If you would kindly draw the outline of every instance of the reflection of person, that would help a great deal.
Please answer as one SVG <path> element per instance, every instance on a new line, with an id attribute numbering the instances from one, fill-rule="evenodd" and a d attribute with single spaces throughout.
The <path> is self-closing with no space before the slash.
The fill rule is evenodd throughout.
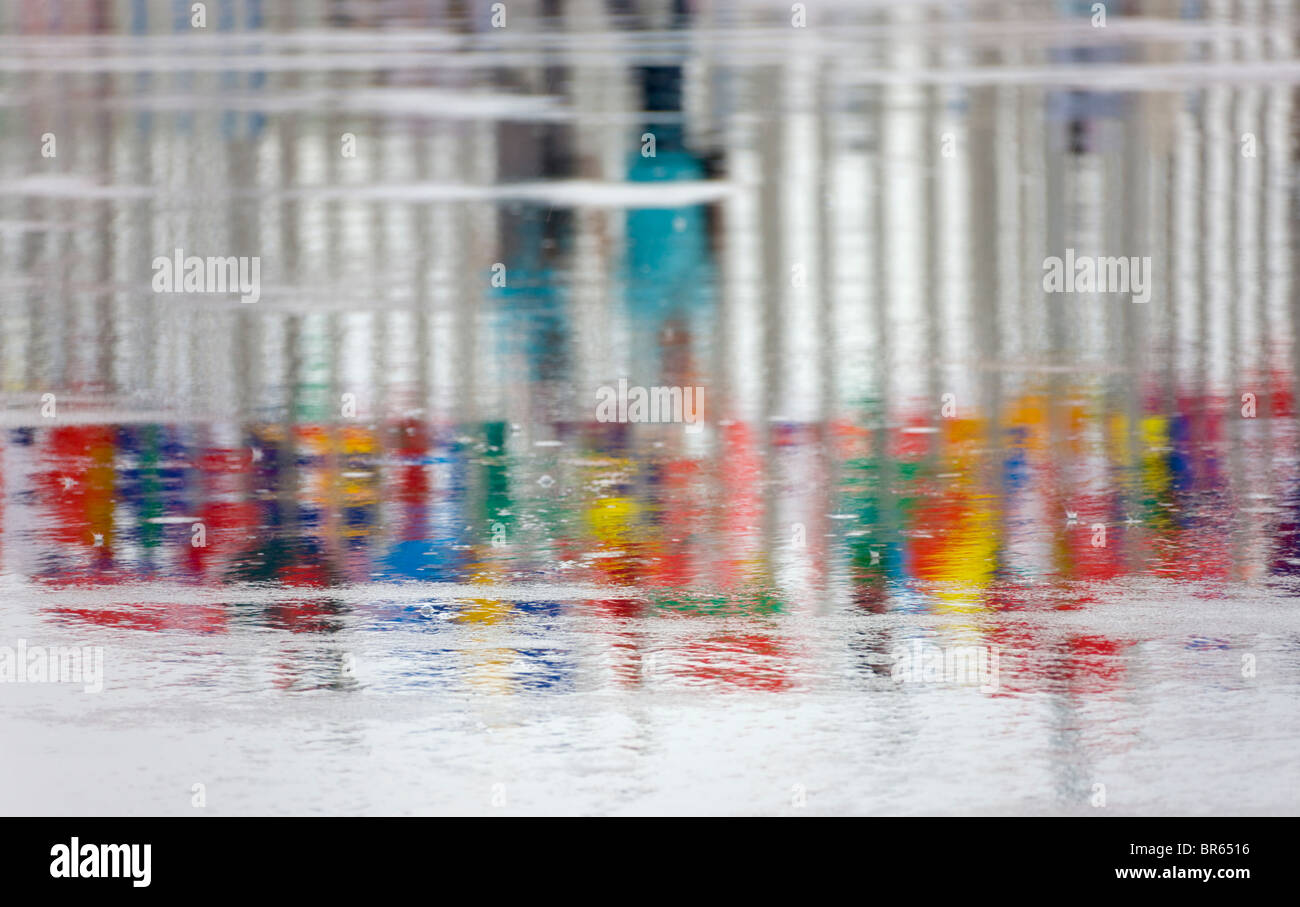
<path id="1" fill-rule="evenodd" d="M 627 216 L 628 303 L 634 316 L 646 316 L 655 323 L 679 311 L 697 311 L 706 302 L 709 283 L 708 264 L 707 212 L 702 204 L 676 208 L 650 208 L 630 210 Z M 645 123 L 630 161 L 628 180 L 634 182 L 692 180 L 706 177 L 704 162 L 686 149 L 681 121 L 681 66 L 646 66 L 639 69 L 644 108 L 651 113 L 651 119 Z"/>
<path id="2" fill-rule="evenodd" d="M 672 208 L 644 208 L 628 210 L 626 228 L 626 304 L 634 334 L 639 338 L 633 347 L 657 358 L 653 361 L 634 364 L 634 375 L 648 383 L 662 380 L 674 385 L 693 384 L 692 338 L 701 334 L 701 322 L 707 318 L 713 281 L 709 256 L 707 209 L 702 204 Z M 682 74 L 681 66 L 645 66 L 638 69 L 644 110 L 650 112 L 629 162 L 628 181 L 635 182 L 698 180 L 708 175 L 703 160 L 687 149 L 681 120 Z"/>
<path id="3" fill-rule="evenodd" d="M 508 262 L 509 279 L 505 286 L 492 286 L 491 297 L 499 302 L 501 317 L 516 329 L 519 336 L 510 338 L 527 361 L 532 382 L 564 379 L 569 368 L 566 338 L 571 335 L 567 296 L 559 285 L 561 261 L 573 242 L 574 216 L 571 210 L 554 208 L 547 204 L 518 202 L 502 206 L 498 212 L 499 247 L 503 262 Z M 504 182 L 571 177 L 573 162 L 567 124 L 498 123 L 498 177 Z"/>
<path id="4" fill-rule="evenodd" d="M 1063 124 L 1063 133 L 1059 139 L 1070 153 L 1079 154 L 1098 151 L 1104 139 L 1098 128 L 1101 120 L 1122 118 L 1126 112 L 1127 100 L 1123 93 L 1074 90 L 1062 91 L 1049 91 L 1046 97 L 1048 118 Z M 1100 46 L 1078 46 L 1049 49 L 1049 56 L 1055 63 L 1103 65 L 1122 62 L 1128 58 L 1125 48 L 1117 45 Z M 1062 0 L 1061 11 L 1067 17 L 1085 18 L 1094 16 L 1092 0 Z"/>

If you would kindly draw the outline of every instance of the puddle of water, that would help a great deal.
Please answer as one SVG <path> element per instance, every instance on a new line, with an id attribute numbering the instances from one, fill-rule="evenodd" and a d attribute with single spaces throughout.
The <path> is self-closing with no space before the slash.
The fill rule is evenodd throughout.
<path id="1" fill-rule="evenodd" d="M 331 14 L 332 4 L 213 5 L 204 30 L 162 7 L 22 6 L 0 12 L 0 646 L 102 646 L 103 692 L 68 683 L 4 683 L 0 703 L 11 733 L 0 799 L 11 812 L 191 812 L 190 785 L 209 783 L 213 812 L 1294 812 L 1300 495 L 1295 408 L 1296 13 L 1281 3 L 1189 18 L 1155 1 L 1100 28 L 1035 4 L 879 4 L 811 12 L 807 28 L 745 3 L 679 17 L 593 6 L 554 17 L 511 3 L 507 25 L 388 12 Z"/>

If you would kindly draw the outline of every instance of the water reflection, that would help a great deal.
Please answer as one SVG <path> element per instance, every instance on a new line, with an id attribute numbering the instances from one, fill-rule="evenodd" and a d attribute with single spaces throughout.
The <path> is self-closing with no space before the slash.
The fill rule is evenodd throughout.
<path id="1" fill-rule="evenodd" d="M 425 423 L 411 418 L 363 424 L 312 423 L 55 425 L 8 429 L 5 439 L 4 558 L 7 572 L 50 588 L 182 582 L 216 589 L 254 584 L 285 590 L 254 610 L 241 608 L 233 589 L 228 619 L 297 632 L 339 632 L 345 615 L 371 609 L 351 591 L 372 582 L 482 585 L 486 597 L 445 599 L 437 585 L 426 588 L 439 617 L 492 626 L 520 613 L 560 615 L 571 607 L 561 602 L 495 600 L 490 591 L 513 584 L 586 584 L 608 590 L 608 598 L 572 607 L 606 617 L 830 614 L 841 608 L 964 615 L 1031 609 L 1085 609 L 1127 578 L 1169 578 L 1193 595 L 1215 596 L 1233 583 L 1271 581 L 1280 594 L 1291 595 L 1298 502 L 1287 470 L 1290 414 L 1271 417 L 1274 438 L 1224 431 L 1221 418 L 1172 417 L 1140 404 L 1137 427 L 1080 389 L 1059 404 L 1040 391 L 1008 400 L 1001 425 L 975 418 L 941 419 L 923 410 L 881 428 L 886 415 L 867 407 L 856 422 L 772 426 L 765 447 L 762 428 L 734 420 L 692 443 L 680 426 L 647 426 L 644 433 L 592 424 Z M 746 647 L 761 662 L 782 651 L 779 634 L 702 638 L 702 653 Z M 194 626 L 189 607 L 158 616 L 141 604 L 142 627 Z M 395 612 L 380 606 L 365 622 L 428 620 L 414 603 Z M 84 620 L 121 623 L 132 611 L 123 607 L 81 614 Z M 223 609 L 214 606 L 201 626 L 220 632 Z M 1181 398 L 1190 412 L 1220 406 L 1221 402 Z M 1081 643 L 1088 653 L 1120 642 L 1093 638 Z"/>
<path id="2" fill-rule="evenodd" d="M 806 31 L 759 4 L 512 4 L 503 30 L 480 3 L 462 18 L 443 5 L 215 4 L 201 34 L 174 3 L 19 4 L 0 12 L 0 388 L 0 560 L 17 627 L 31 610 L 46 629 L 179 637 L 246 673 L 183 675 L 186 691 L 455 691 L 475 694 L 612 691 L 836 692 L 854 704 L 889 691 L 892 655 L 917 640 L 1001 650 L 1000 700 L 1051 694 L 1052 802 L 1080 803 L 1110 738 L 1133 728 L 1132 699 L 1158 676 L 1190 685 L 1171 696 L 1193 709 L 1202 682 L 1229 694 L 1245 683 L 1232 657 L 1257 652 L 1294 685 L 1296 636 L 1271 621 L 1292 611 L 1300 560 L 1300 474 L 1296 461 L 1295 148 L 1296 15 L 1288 3 L 1184 4 L 1145 0 L 1093 30 L 1089 4 L 878 4 L 822 10 Z M 262 259 L 261 299 L 152 293 L 150 262 L 175 250 Z M 1110 293 L 1045 294 L 1040 263 L 1066 251 L 1152 258 L 1151 301 Z M 597 388 L 628 384 L 706 388 L 704 428 L 596 421 Z M 1225 623 L 1201 604 L 1248 600 L 1269 606 Z M 913 735 L 906 703 L 880 719 L 897 747 Z M 357 679 L 346 658 L 381 635 L 391 639 Z M 274 652 L 248 667 L 241 642 L 270 633 Z M 1014 725 L 1012 751 L 1036 748 L 1044 728 Z"/>

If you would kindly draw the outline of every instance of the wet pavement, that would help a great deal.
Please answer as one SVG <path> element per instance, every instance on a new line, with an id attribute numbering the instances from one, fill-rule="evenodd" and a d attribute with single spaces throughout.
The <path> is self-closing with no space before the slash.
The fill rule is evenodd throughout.
<path id="1" fill-rule="evenodd" d="M 1300 546 L 1295 258 L 1300 16 L 1286 4 L 1144 4 L 1099 26 L 1047 3 L 885 4 L 811 11 L 803 28 L 780 9 L 714 2 L 685 17 L 575 2 L 557 13 L 511 3 L 506 23 L 395 5 L 371 13 L 212 3 L 203 29 L 166 4 L 19 4 L 0 14 L 0 645 L 0 810 L 9 813 L 931 813 L 1293 814 L 1299 806 Z M 18 647 L 99 647 L 103 676 L 50 682 L 17 664 Z M 1051 257 L 1131 262 L 1123 288 L 1045 283 Z M 183 282 L 189 256 L 259 262 L 222 285 Z M 638 417 L 626 397 L 660 388 L 654 422 Z"/>

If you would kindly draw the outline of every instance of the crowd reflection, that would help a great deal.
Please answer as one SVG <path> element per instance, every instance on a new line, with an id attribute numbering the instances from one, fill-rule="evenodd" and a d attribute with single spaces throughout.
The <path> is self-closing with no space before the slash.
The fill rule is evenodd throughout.
<path id="1" fill-rule="evenodd" d="M 852 611 L 944 616 L 940 628 L 1011 653 L 1005 684 L 1109 684 L 1122 663 L 1112 657 L 1137 639 L 1092 634 L 1036 642 L 1029 624 L 980 621 L 983 613 L 1086 608 L 1129 579 L 1169 578 L 1194 596 L 1214 597 L 1233 581 L 1273 581 L 1284 592 L 1296 571 L 1300 497 L 1281 451 L 1291 442 L 1289 400 L 1282 389 L 1253 433 L 1224 431 L 1223 402 L 1179 395 L 1181 411 L 1169 416 L 1153 405 L 1129 421 L 1080 391 L 1059 402 L 1032 392 L 1007 403 L 1001 423 L 921 411 L 888 429 L 872 428 L 872 414 L 824 425 L 785 425 L 767 433 L 737 421 L 714 426 L 689 450 L 682 427 L 557 423 L 541 443 L 510 423 L 436 424 L 408 418 L 384 423 L 60 425 L 7 430 L 3 448 L 5 490 L 0 537 L 6 571 L 51 589 L 122 587 L 148 595 L 155 582 L 229 590 L 229 600 L 57 609 L 66 618 L 151 631 L 178 629 L 217 634 L 252 625 L 315 635 L 339 632 L 351 616 L 370 628 L 437 617 L 487 629 L 523 618 L 590 620 L 603 630 L 614 675 L 630 685 L 644 682 L 646 654 L 684 670 L 683 680 L 775 690 L 797 682 L 800 639 L 781 616 Z M 483 585 L 483 598 L 447 597 L 431 586 L 425 606 L 387 603 L 367 585 L 413 582 Z M 497 600 L 491 590 L 521 583 L 598 584 L 604 595 L 579 601 Z M 565 683 L 564 659 L 553 647 L 510 646 L 495 655 L 502 664 L 535 660 L 527 684 Z M 711 619 L 679 647 L 648 643 L 636 618 Z M 888 632 L 859 654 L 866 673 L 885 671 Z M 241 605 L 240 594 L 252 587 L 278 590 L 272 601 Z M 1053 651 L 1040 665 L 1018 663 Z"/>

